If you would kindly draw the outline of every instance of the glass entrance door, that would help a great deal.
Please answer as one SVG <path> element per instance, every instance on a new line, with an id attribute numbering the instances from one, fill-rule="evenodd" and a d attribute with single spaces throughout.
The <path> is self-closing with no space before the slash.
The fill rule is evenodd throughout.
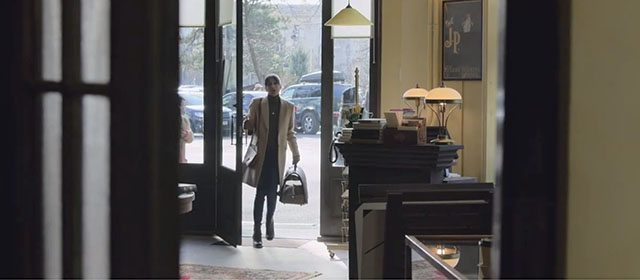
<path id="1" fill-rule="evenodd" d="M 215 62 L 218 78 L 216 85 L 219 95 L 216 96 L 217 111 L 219 118 L 216 142 L 217 164 L 216 221 L 215 233 L 232 246 L 241 245 L 242 225 L 242 184 L 241 180 L 242 170 L 241 166 L 243 141 L 242 140 L 243 101 L 242 86 L 242 41 L 236 38 L 242 38 L 242 29 L 241 12 L 236 23 L 227 24 L 222 27 L 218 27 L 219 33 L 216 38 L 219 43 L 216 51 Z M 219 7 L 231 7 L 232 0 L 219 0 Z M 235 9 L 242 10 L 242 1 L 237 1 Z M 223 16 L 226 12 L 221 9 L 219 15 Z"/>
<path id="2" fill-rule="evenodd" d="M 183 229 L 188 232 L 215 234 L 232 246 L 241 245 L 241 171 L 240 164 L 242 149 L 241 134 L 238 125 L 242 117 L 241 107 L 229 106 L 223 102 L 226 94 L 235 86 L 235 67 L 242 64 L 237 58 L 237 28 L 234 24 L 221 24 L 220 15 L 229 15 L 232 11 L 223 11 L 231 1 L 227 0 L 180 0 L 180 85 L 177 92 L 185 101 L 183 108 L 183 124 L 191 128 L 181 133 L 181 163 L 180 182 L 197 184 L 196 198 L 191 212 L 183 216 Z M 231 141 L 231 137 L 238 138 Z"/>

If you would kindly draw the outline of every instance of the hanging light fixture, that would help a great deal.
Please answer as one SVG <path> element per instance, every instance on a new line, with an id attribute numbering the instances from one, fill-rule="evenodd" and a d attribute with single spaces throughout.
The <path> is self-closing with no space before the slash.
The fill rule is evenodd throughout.
<path id="1" fill-rule="evenodd" d="M 327 26 L 360 26 L 373 25 L 373 23 L 363 15 L 356 9 L 351 7 L 349 0 L 348 4 L 345 8 L 341 10 L 334 16 L 323 25 Z"/>

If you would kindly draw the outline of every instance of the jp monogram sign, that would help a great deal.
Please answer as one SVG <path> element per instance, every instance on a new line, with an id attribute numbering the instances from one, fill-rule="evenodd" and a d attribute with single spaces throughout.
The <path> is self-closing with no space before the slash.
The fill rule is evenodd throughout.
<path id="1" fill-rule="evenodd" d="M 443 80 L 482 80 L 482 0 L 472 0 L 470 1 L 447 1 L 443 2 L 443 13 L 442 24 L 443 28 L 442 49 L 443 53 L 442 76 Z"/>

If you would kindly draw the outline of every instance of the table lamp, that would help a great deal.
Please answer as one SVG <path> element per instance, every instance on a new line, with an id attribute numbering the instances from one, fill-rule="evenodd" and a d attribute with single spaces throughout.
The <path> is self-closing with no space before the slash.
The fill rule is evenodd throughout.
<path id="1" fill-rule="evenodd" d="M 448 137 L 447 129 L 446 129 L 449 117 L 456 108 L 458 104 L 462 104 L 462 97 L 459 92 L 454 89 L 445 87 L 443 82 L 441 86 L 430 90 L 424 99 L 425 104 L 434 112 L 438 120 L 438 124 L 440 128 L 437 138 L 431 141 L 433 144 L 452 144 L 454 141 Z M 451 109 L 447 112 L 447 106 Z"/>
<path id="2" fill-rule="evenodd" d="M 411 100 L 415 101 L 416 111 L 416 116 L 419 117 L 420 115 L 420 110 L 422 106 L 422 102 L 425 98 L 428 93 L 429 92 L 425 89 L 421 88 L 416 83 L 416 87 L 408 90 L 404 92 L 403 97 L 404 101 L 411 101 Z"/>
<path id="3" fill-rule="evenodd" d="M 460 252 L 459 248 L 455 246 L 439 244 L 434 246 L 426 246 L 431 252 L 436 254 L 446 263 L 453 268 L 457 265 L 460 259 Z"/>

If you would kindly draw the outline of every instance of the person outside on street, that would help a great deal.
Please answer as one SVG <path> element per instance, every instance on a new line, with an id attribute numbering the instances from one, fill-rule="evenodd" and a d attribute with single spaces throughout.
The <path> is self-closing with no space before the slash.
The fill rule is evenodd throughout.
<path id="1" fill-rule="evenodd" d="M 193 143 L 193 131 L 191 130 L 189 117 L 185 113 L 185 109 L 186 105 L 184 97 L 179 96 L 180 100 L 180 107 L 181 123 L 180 144 L 179 159 L 179 163 L 188 163 L 185 154 L 185 149 L 186 143 Z"/>
<path id="2" fill-rule="evenodd" d="M 293 164 L 298 164 L 300 156 L 294 131 L 294 105 L 279 96 L 281 88 L 280 79 L 277 75 L 271 74 L 265 77 L 265 88 L 268 93 L 266 97 L 253 99 L 249 107 L 249 116 L 243 127 L 250 134 L 256 133 L 257 139 L 256 171 L 255 174 L 258 184 L 255 197 L 253 213 L 254 217 L 253 246 L 257 248 L 262 248 L 262 238 L 261 227 L 265 196 L 267 199 L 266 228 L 266 240 L 272 240 L 275 235 L 273 218 L 276 206 L 278 185 L 282 183 L 282 177 L 285 170 L 286 148 L 287 142 L 293 155 Z"/>

